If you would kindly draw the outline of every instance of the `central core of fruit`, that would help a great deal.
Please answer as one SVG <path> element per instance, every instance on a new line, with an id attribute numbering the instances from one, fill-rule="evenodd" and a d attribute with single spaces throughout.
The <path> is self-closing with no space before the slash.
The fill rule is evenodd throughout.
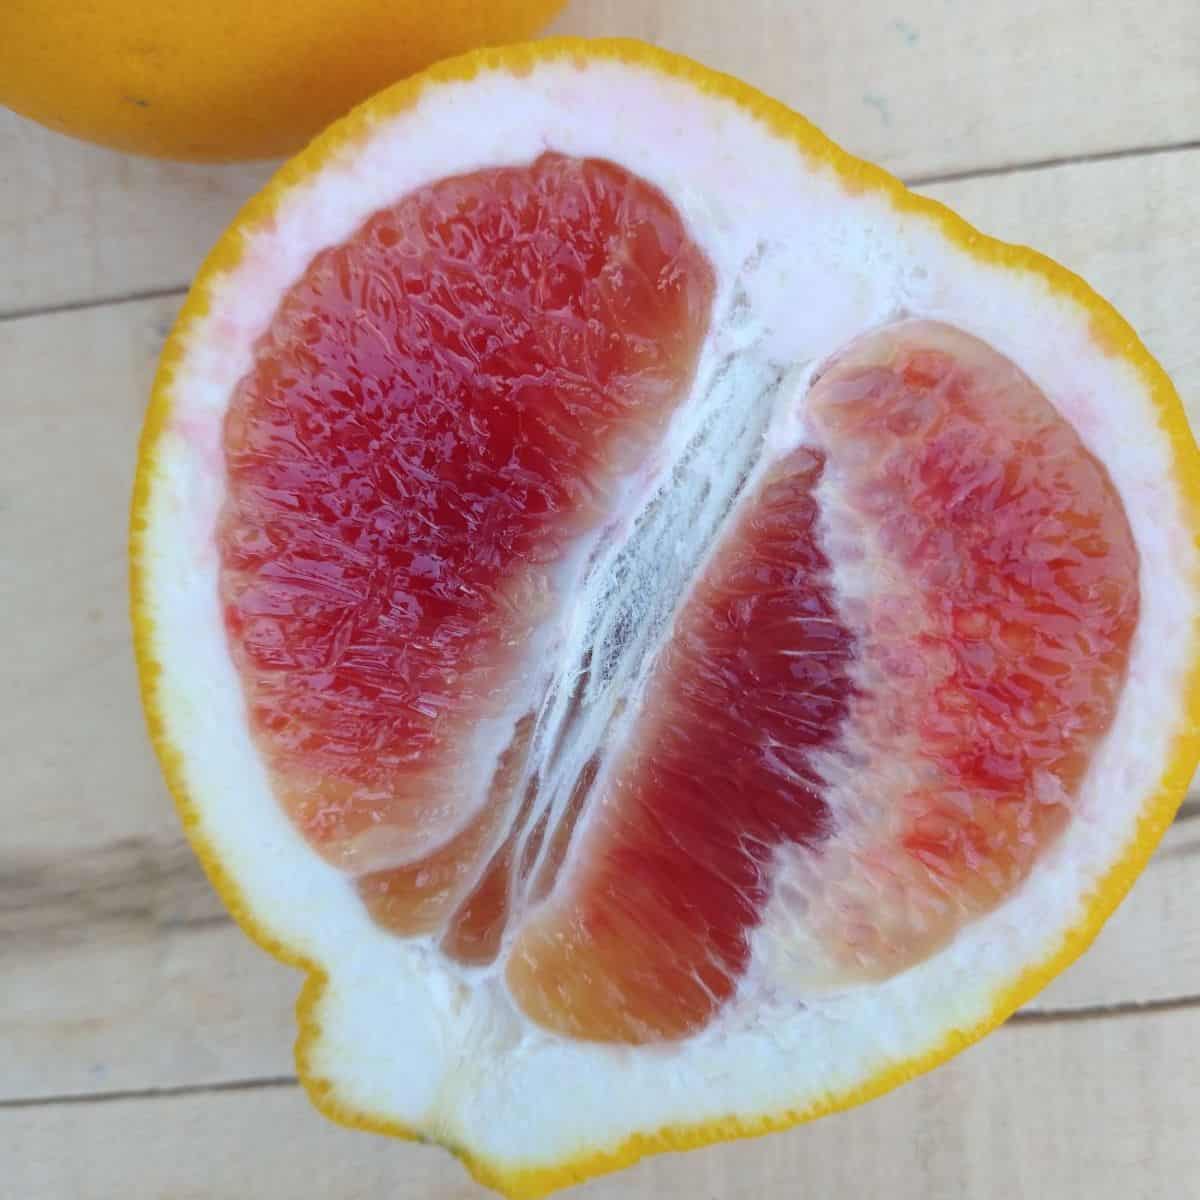
<path id="1" fill-rule="evenodd" d="M 280 802 L 316 853 L 343 870 L 376 921 L 399 936 L 426 939 L 466 979 L 502 987 L 537 1024 L 572 1038 L 639 1043 L 696 1033 L 782 956 L 771 986 L 842 985 L 892 974 L 926 957 L 1017 888 L 1070 818 L 1093 751 L 1114 719 L 1138 612 L 1136 547 L 1109 477 L 1033 383 L 991 348 L 948 326 L 910 320 L 866 334 L 790 391 L 776 368 L 716 354 L 724 291 L 679 214 L 659 191 L 613 164 L 548 154 L 529 166 L 486 170 L 432 184 L 372 217 L 348 242 L 321 253 L 285 297 L 229 407 L 224 439 L 229 494 L 218 533 L 225 618 L 255 737 Z M 783 413 L 804 436 L 781 450 L 769 432 Z"/>

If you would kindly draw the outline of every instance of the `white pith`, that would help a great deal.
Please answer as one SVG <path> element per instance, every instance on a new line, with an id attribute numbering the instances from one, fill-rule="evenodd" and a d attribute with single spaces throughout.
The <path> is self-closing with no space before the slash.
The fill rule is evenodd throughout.
<path id="1" fill-rule="evenodd" d="M 730 103 L 658 74 L 615 63 L 555 61 L 518 80 L 498 73 L 437 89 L 289 193 L 273 222 L 251 234 L 242 263 L 217 285 L 210 311 L 191 328 L 154 469 L 145 543 L 146 584 L 167 736 L 180 753 L 185 783 L 202 816 L 202 830 L 263 928 L 325 968 L 331 980 L 317 1016 L 323 1032 L 310 1064 L 351 1107 L 424 1130 L 505 1166 L 528 1167 L 615 1145 L 632 1133 L 738 1115 L 745 1120 L 809 1107 L 939 1043 L 948 1029 L 970 1026 L 990 1012 L 994 995 L 1027 966 L 1052 954 L 1098 877 L 1130 840 L 1142 801 L 1157 785 L 1176 720 L 1200 584 L 1198 556 L 1172 486 L 1170 447 L 1135 371 L 1095 348 L 1086 312 L 1051 294 L 1039 277 L 981 265 L 922 217 L 898 215 L 880 195 L 849 195 L 834 176 Z M 783 375 L 768 445 L 779 452 L 801 435 L 805 372 L 864 330 L 906 313 L 948 321 L 986 340 L 1032 378 L 1107 467 L 1124 501 L 1141 557 L 1142 608 L 1126 687 L 1114 727 L 1095 755 L 1071 826 L 1015 897 L 964 931 L 951 948 L 879 986 L 805 994 L 781 985 L 769 952 L 757 953 L 736 999 L 704 1033 L 679 1043 L 637 1050 L 573 1043 L 546 1034 L 517 1017 L 494 979 L 476 986 L 449 970 L 431 947 L 397 939 L 374 926 L 344 876 L 314 856 L 278 808 L 248 730 L 218 602 L 214 527 L 224 488 L 220 435 L 224 408 L 283 292 L 319 249 L 345 239 L 372 212 L 422 184 L 480 167 L 529 163 L 544 150 L 612 159 L 665 191 L 718 272 L 716 312 L 736 314 L 713 328 L 694 390 L 702 395 L 718 362 L 735 346 L 729 402 Z M 779 927 L 769 910 L 762 937 Z"/>
<path id="2" fill-rule="evenodd" d="M 671 619 L 723 529 L 732 504 L 753 490 L 753 480 L 796 429 L 784 405 L 773 402 L 783 384 L 781 369 L 768 362 L 738 361 L 746 347 L 738 340 L 738 305 L 732 297 L 722 296 L 715 307 L 721 336 L 710 339 L 698 364 L 689 399 L 673 415 L 653 453 L 612 488 L 610 520 L 580 538 L 550 576 L 550 592 L 556 599 L 522 660 L 507 713 L 493 721 L 501 732 L 475 761 L 476 795 L 483 798 L 502 752 L 523 716 L 536 713 L 527 759 L 513 789 L 512 812 L 515 816 L 531 780 L 537 789 L 535 803 L 519 826 L 515 867 L 542 814 L 549 814 L 546 832 L 524 878 L 513 878 L 512 914 L 504 940 L 512 941 L 577 781 L 593 757 L 602 765 L 588 793 L 601 798 L 637 721 L 641 698 L 659 646 L 669 634 Z M 470 981 L 503 971 L 503 953 L 489 968 L 470 970 Z M 594 807 L 589 804 L 575 830 L 582 835 Z M 582 837 L 571 841 L 571 859 L 580 851 Z"/>

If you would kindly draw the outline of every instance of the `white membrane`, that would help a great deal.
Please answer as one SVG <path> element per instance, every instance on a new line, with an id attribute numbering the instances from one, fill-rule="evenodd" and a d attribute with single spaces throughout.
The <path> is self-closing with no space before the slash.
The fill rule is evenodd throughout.
<path id="1" fill-rule="evenodd" d="M 323 1032 L 311 1063 L 347 1105 L 419 1127 L 502 1164 L 526 1166 L 616 1144 L 634 1131 L 737 1115 L 744 1119 L 806 1107 L 933 1047 L 952 1028 L 969 1026 L 991 1012 L 996 992 L 1028 966 L 1054 953 L 1097 878 L 1133 836 L 1139 807 L 1158 781 L 1176 724 L 1198 599 L 1198 556 L 1171 487 L 1171 453 L 1146 393 L 1128 365 L 1100 353 L 1089 336 L 1089 316 L 1030 274 L 985 266 L 951 244 L 926 217 L 898 215 L 876 194 L 849 195 L 834 177 L 731 103 L 650 71 L 615 63 L 540 65 L 524 80 L 496 74 L 436 89 L 289 193 L 272 223 L 249 234 L 242 262 L 217 284 L 212 310 L 191 329 L 154 471 L 145 554 L 164 718 L 207 837 L 264 929 L 327 968 L 331 982 L 317 1013 Z M 282 293 L 320 249 L 345 239 L 374 211 L 443 176 L 491 166 L 525 164 L 547 150 L 612 159 L 665 191 L 718 272 L 718 314 L 694 392 L 734 408 L 784 376 L 767 444 L 780 450 L 801 434 L 804 372 L 864 330 L 906 313 L 960 325 L 1009 357 L 1045 392 L 1109 469 L 1128 511 L 1141 556 L 1142 608 L 1126 687 L 1112 732 L 1095 756 L 1073 823 L 1016 896 L 962 933 L 952 948 L 880 986 L 832 995 L 788 995 L 757 959 L 737 1003 L 694 1039 L 642 1050 L 565 1042 L 521 1021 L 493 979 L 473 987 L 443 971 L 429 950 L 376 929 L 344 877 L 311 853 L 277 806 L 250 736 L 218 602 L 214 525 L 224 489 L 220 444 L 221 416 Z M 734 365 L 714 393 L 714 370 L 734 350 Z M 608 587 L 602 572 L 587 587 Z"/>

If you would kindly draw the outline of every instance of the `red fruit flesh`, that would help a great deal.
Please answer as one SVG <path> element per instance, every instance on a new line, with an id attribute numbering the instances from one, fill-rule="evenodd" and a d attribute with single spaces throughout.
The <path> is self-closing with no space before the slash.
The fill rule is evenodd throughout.
<path id="1" fill-rule="evenodd" d="M 512 997 L 534 1021 L 571 1037 L 636 1043 L 685 1036 L 708 1024 L 745 978 L 754 938 L 788 857 L 807 864 L 809 950 L 840 980 L 883 977 L 922 959 L 1014 890 L 1070 819 L 1095 748 L 1113 721 L 1138 613 L 1137 556 L 1120 500 L 1103 468 L 1035 386 L 993 349 L 945 325 L 907 321 L 863 338 L 838 356 L 801 398 L 811 441 L 767 466 L 734 511 L 680 610 L 639 697 L 631 734 L 596 744 L 554 821 L 540 804 L 533 749 L 538 700 L 516 690 L 539 629 L 570 605 L 560 568 L 579 539 L 617 516 L 617 485 L 653 455 L 694 374 L 714 298 L 714 273 L 664 196 L 615 165 L 547 154 L 529 167 L 488 170 L 428 186 L 373 217 L 346 243 L 321 254 L 286 296 L 231 404 L 224 433 L 229 492 L 218 535 L 226 623 L 254 734 L 284 808 L 315 850 L 347 870 L 373 919 L 399 935 L 430 935 L 446 958 L 470 969 L 501 961 Z M 482 780 L 478 731 L 529 706 Z"/>
<path id="2" fill-rule="evenodd" d="M 970 917 L 993 907 L 1025 878 L 1040 853 L 1068 822 L 1094 748 L 1113 723 L 1139 612 L 1138 555 L 1123 507 L 1106 470 L 1029 379 L 995 351 L 964 333 L 930 322 L 909 322 L 865 338 L 842 355 L 816 383 L 808 399 L 809 416 L 839 475 L 840 506 L 867 534 L 876 573 L 902 582 L 902 595 L 876 595 L 868 604 L 860 678 L 868 679 L 854 717 L 859 739 L 878 763 L 905 759 L 921 783 L 887 796 L 872 826 L 856 828 L 851 877 L 858 882 L 823 912 L 829 938 L 845 960 L 868 977 L 889 974 L 930 954 Z"/>
<path id="3" fill-rule="evenodd" d="M 968 920 L 1008 896 L 1069 819 L 1086 764 L 1114 715 L 1138 613 L 1137 557 L 1123 509 L 1105 471 L 1027 378 L 983 343 L 944 326 L 913 322 L 865 338 L 826 370 L 807 397 L 806 410 L 823 451 L 801 449 L 773 468 L 760 492 L 751 498 L 683 611 L 647 694 L 639 735 L 579 853 L 568 883 L 522 932 L 508 967 L 509 988 L 536 1021 L 570 1036 L 632 1043 L 678 1037 L 702 1028 L 735 990 L 769 894 L 773 851 L 799 844 L 823 882 L 811 897 L 808 920 L 841 977 L 884 977 L 929 955 Z M 817 482 L 824 460 L 839 507 L 835 546 L 868 562 L 867 622 L 852 636 L 839 613 L 818 528 Z M 886 777 L 898 767 L 919 785 L 897 790 Z"/>
<path id="4" fill-rule="evenodd" d="M 454 791 L 453 777 L 473 721 L 504 706 L 515 655 L 552 599 L 551 569 L 575 536 L 607 514 L 606 492 L 633 453 L 650 446 L 685 389 L 708 321 L 712 273 L 664 197 L 616 166 L 547 154 L 530 167 L 486 171 L 432 185 L 375 216 L 346 244 L 320 254 L 284 300 L 229 408 L 225 433 L 229 493 L 220 533 L 223 596 L 230 641 L 246 688 L 250 718 L 284 804 L 314 847 L 357 870 L 409 862 L 455 835 L 481 801 Z"/>
<path id="5" fill-rule="evenodd" d="M 821 472 L 822 456 L 803 448 L 776 466 L 715 557 L 682 614 L 645 700 L 641 726 L 565 886 L 522 931 L 506 970 L 509 986 L 522 1008 L 541 1024 L 572 1036 L 633 1043 L 676 1037 L 704 1025 L 732 992 L 747 962 L 747 930 L 757 921 L 769 891 L 768 857 L 780 842 L 814 843 L 828 832 L 830 822 L 813 756 L 836 742 L 849 710 L 853 640 L 834 612 L 827 561 L 818 544 L 818 507 L 813 491 Z"/>

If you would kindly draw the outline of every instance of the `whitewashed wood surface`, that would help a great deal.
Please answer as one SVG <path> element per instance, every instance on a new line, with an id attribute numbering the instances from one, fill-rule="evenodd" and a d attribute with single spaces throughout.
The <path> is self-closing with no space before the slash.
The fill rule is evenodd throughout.
<path id="1" fill-rule="evenodd" d="M 309 1109 L 293 1079 L 291 1007 L 299 978 L 250 946 L 224 915 L 183 843 L 140 725 L 126 618 L 125 520 L 137 431 L 156 355 L 201 254 L 270 167 L 195 167 L 139 161 L 73 142 L 0 112 L 0 797 L 0 1195 L 21 1198 L 472 1198 L 484 1193 L 442 1152 L 335 1129 Z M 747 78 L 804 111 L 847 147 L 879 161 L 994 234 L 1038 246 L 1088 278 L 1132 320 L 1200 419 L 1200 4 L 1195 0 L 836 0 L 572 0 L 559 31 L 644 36 Z M 1200 1103 L 1200 801 L 1188 803 L 1145 876 L 1089 954 L 1005 1028 L 943 1069 L 865 1108 L 770 1138 L 655 1160 L 579 1189 L 587 1197 L 778 1200 L 807 1196 L 919 1200 L 1185 1200 L 1200 1195 L 1200 1140 L 1191 1118 Z"/>

